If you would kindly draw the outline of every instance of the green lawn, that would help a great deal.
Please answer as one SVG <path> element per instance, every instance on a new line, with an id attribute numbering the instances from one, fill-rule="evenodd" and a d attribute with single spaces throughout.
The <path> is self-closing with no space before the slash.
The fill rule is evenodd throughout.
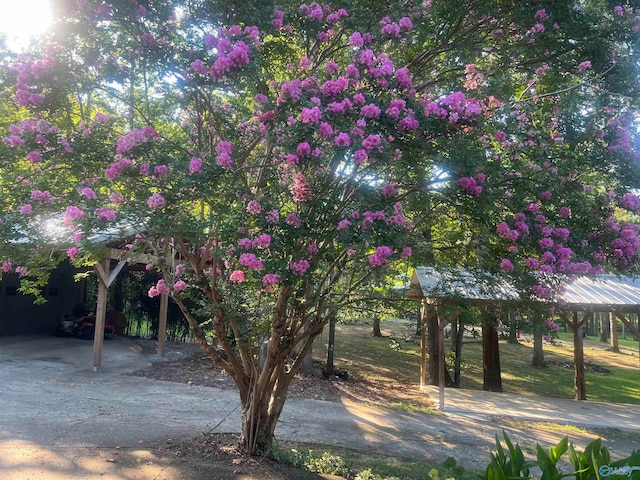
<path id="1" fill-rule="evenodd" d="M 406 322 L 382 322 L 383 338 L 372 338 L 370 325 L 338 325 L 336 338 L 335 357 L 336 367 L 372 379 L 383 379 L 418 384 L 420 368 L 419 339 L 406 333 L 412 331 Z M 511 345 L 501 340 L 500 347 L 501 370 L 504 391 L 526 395 L 574 398 L 573 350 L 571 337 L 561 333 L 561 339 L 555 345 L 544 343 L 546 368 L 531 368 L 532 344 L 524 341 L 518 345 Z M 616 403 L 640 404 L 640 370 L 638 356 L 638 343 L 631 340 L 621 342 L 623 353 L 619 354 L 604 350 L 606 346 L 594 339 L 585 339 L 585 360 L 588 366 L 586 374 L 586 391 L 588 400 Z M 469 338 L 463 345 L 462 388 L 482 389 L 482 344 Z M 322 359 L 326 336 L 320 339 L 315 358 Z"/>

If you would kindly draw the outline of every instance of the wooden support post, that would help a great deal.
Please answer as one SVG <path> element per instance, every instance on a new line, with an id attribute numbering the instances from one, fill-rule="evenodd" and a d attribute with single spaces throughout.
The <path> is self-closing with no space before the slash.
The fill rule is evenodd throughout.
<path id="1" fill-rule="evenodd" d="M 158 333 L 158 344 L 157 355 L 163 356 L 165 352 L 166 344 L 167 316 L 168 318 L 168 301 L 169 299 L 168 294 L 162 294 L 160 300 L 159 326 Z"/>
<path id="2" fill-rule="evenodd" d="M 95 264 L 95 268 L 98 274 L 98 291 L 94 330 L 93 366 L 93 371 L 97 372 L 101 369 L 102 363 L 102 353 L 107 302 L 108 284 L 108 278 L 110 266 L 110 259 L 104 259 L 100 262 Z"/>
<path id="3" fill-rule="evenodd" d="M 422 388 L 426 385 L 427 381 L 427 344 L 426 340 L 427 320 L 427 302 L 423 299 L 421 303 L 420 316 L 420 346 L 421 352 L 420 375 L 420 387 Z"/>
<path id="4" fill-rule="evenodd" d="M 617 319 L 614 312 L 609 312 L 609 319 L 610 341 L 611 349 L 613 352 L 620 353 L 618 337 L 617 326 L 618 326 Z"/>
<path id="5" fill-rule="evenodd" d="M 438 347 L 439 379 L 439 409 L 444 411 L 445 405 L 445 365 L 444 342 L 444 329 L 446 322 L 440 304 L 437 308 L 438 324 Z"/>
<path id="6" fill-rule="evenodd" d="M 640 366 L 640 329 L 634 326 L 634 325 L 630 320 L 625 317 L 625 315 L 617 311 L 614 311 L 613 314 L 622 321 L 623 327 L 624 327 L 625 323 L 638 340 L 638 350 L 639 368 Z"/>

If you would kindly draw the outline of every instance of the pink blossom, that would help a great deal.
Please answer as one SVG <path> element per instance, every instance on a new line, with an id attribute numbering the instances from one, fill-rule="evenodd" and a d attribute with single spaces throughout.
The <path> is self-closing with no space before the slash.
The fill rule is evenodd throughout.
<path id="1" fill-rule="evenodd" d="M 265 217 L 265 219 L 268 223 L 272 224 L 276 224 L 279 222 L 280 216 L 278 209 L 274 209 L 267 213 Z"/>
<path id="2" fill-rule="evenodd" d="M 539 241 L 540 248 L 544 249 L 548 249 L 552 247 L 553 247 L 554 243 L 552 239 L 548 238 L 544 238 Z"/>
<path id="3" fill-rule="evenodd" d="M 94 200 L 97 198 L 95 193 L 92 189 L 88 187 L 85 187 L 81 189 L 80 194 L 90 200 Z"/>
<path id="4" fill-rule="evenodd" d="M 301 112 L 300 119 L 302 123 L 311 124 L 317 124 L 320 120 L 322 116 L 320 109 L 316 106 L 311 108 L 303 108 Z"/>
<path id="5" fill-rule="evenodd" d="M 168 294 L 170 290 L 165 280 L 164 279 L 160 279 L 156 284 L 155 288 L 159 294 Z"/>
<path id="6" fill-rule="evenodd" d="M 28 268 L 24 266 L 18 266 L 15 268 L 15 272 L 21 276 L 27 276 L 29 273 Z"/>
<path id="7" fill-rule="evenodd" d="M 165 207 L 166 205 L 166 201 L 164 197 L 160 194 L 159 193 L 155 193 L 147 199 L 147 203 L 150 208 L 155 209 L 160 209 Z"/>
<path id="8" fill-rule="evenodd" d="M 309 143 L 305 141 L 305 142 L 300 143 L 296 148 L 296 153 L 298 156 L 302 158 L 310 155 L 311 153 L 311 147 Z"/>
<path id="9" fill-rule="evenodd" d="M 239 247 L 244 249 L 247 250 L 251 249 L 253 246 L 253 242 L 248 238 L 240 238 L 242 239 L 238 240 L 238 245 Z"/>
<path id="10" fill-rule="evenodd" d="M 2 272 L 7 273 L 11 271 L 13 267 L 11 262 L 5 261 L 4 261 L 1 268 L 2 270 Z"/>
<path id="11" fill-rule="evenodd" d="M 345 219 L 339 221 L 337 227 L 335 228 L 339 231 L 348 229 L 351 225 L 351 223 L 349 220 Z"/>
<path id="12" fill-rule="evenodd" d="M 68 257 L 73 261 L 80 252 L 80 250 L 76 247 L 71 247 L 66 252 Z"/>
<path id="13" fill-rule="evenodd" d="M 231 156 L 231 153 L 234 148 L 234 143 L 227 141 L 220 141 L 216 147 L 217 158 L 216 163 L 217 165 L 226 169 L 230 169 L 232 167 L 233 163 Z"/>
<path id="14" fill-rule="evenodd" d="M 51 201 L 52 197 L 49 191 L 32 190 L 31 195 L 31 199 L 34 200 L 40 201 L 44 203 L 49 203 L 47 202 Z"/>
<path id="15" fill-rule="evenodd" d="M 368 118 L 378 118 L 381 112 L 381 109 L 376 105 L 372 103 L 369 104 L 362 107 L 360 112 L 363 117 Z"/>
<path id="16" fill-rule="evenodd" d="M 508 272 L 514 270 L 514 266 L 512 262 L 509 259 L 503 258 L 500 263 L 500 269 L 504 272 Z"/>
<path id="17" fill-rule="evenodd" d="M 534 16 L 534 19 L 539 20 L 546 20 L 548 17 L 548 15 L 545 9 L 541 9 L 537 11 Z"/>
<path id="18" fill-rule="evenodd" d="M 177 292 L 180 292 L 186 290 L 187 286 L 186 282 L 182 281 L 184 280 L 180 280 L 176 282 L 175 282 L 173 286 L 173 290 Z"/>
<path id="19" fill-rule="evenodd" d="M 20 214 L 25 215 L 31 215 L 33 212 L 32 207 L 30 204 L 26 204 L 22 206 L 21 206 L 19 210 Z"/>
<path id="20" fill-rule="evenodd" d="M 265 233 L 257 237 L 252 241 L 252 246 L 255 248 L 269 248 L 271 241 L 271 236 Z"/>
<path id="21" fill-rule="evenodd" d="M 273 274 L 269 273 L 270 274 L 265 274 L 262 278 L 262 282 L 265 287 L 272 286 L 278 283 L 279 279 L 279 277 L 277 274 Z"/>
<path id="22" fill-rule="evenodd" d="M 189 174 L 192 175 L 201 172 L 203 163 L 202 159 L 195 157 L 193 157 L 190 162 L 189 167 Z"/>
<path id="23" fill-rule="evenodd" d="M 246 210 L 253 215 L 257 215 L 261 213 L 262 211 L 262 207 L 259 202 L 255 200 L 251 200 L 247 205 Z"/>
<path id="24" fill-rule="evenodd" d="M 328 123 L 326 122 L 322 122 L 318 128 L 318 132 L 321 138 L 327 138 L 334 134 L 332 126 Z"/>
<path id="25" fill-rule="evenodd" d="M 525 266 L 529 269 L 534 270 L 538 268 L 539 264 L 538 260 L 534 258 L 527 258 L 529 259 L 525 260 Z"/>
<path id="26" fill-rule="evenodd" d="M 309 244 L 308 248 L 307 249 L 308 253 L 315 255 L 318 251 L 319 249 L 317 243 L 314 242 L 314 243 Z"/>
<path id="27" fill-rule="evenodd" d="M 349 38 L 348 42 L 350 46 L 360 48 L 364 45 L 364 41 L 361 33 L 359 32 L 354 32 Z"/>
<path id="28" fill-rule="evenodd" d="M 343 132 L 342 132 L 335 136 L 334 139 L 334 144 L 337 146 L 349 146 L 350 144 L 350 138 L 348 134 Z"/>
<path id="29" fill-rule="evenodd" d="M 183 264 L 177 264 L 175 267 L 175 274 L 176 276 L 180 276 L 184 274 L 186 270 L 186 266 Z"/>
<path id="30" fill-rule="evenodd" d="M 367 151 L 363 149 L 358 149 L 354 154 L 354 159 L 357 164 L 360 165 L 364 163 L 368 160 L 368 156 Z"/>
<path id="31" fill-rule="evenodd" d="M 386 198 L 389 197 L 395 196 L 397 192 L 397 184 L 395 183 L 391 183 L 389 184 L 385 184 L 382 189 L 382 196 Z"/>
<path id="32" fill-rule="evenodd" d="M 27 159 L 28 159 L 30 163 L 38 163 L 42 161 L 43 159 L 42 155 L 37 151 L 32 151 L 27 154 Z"/>
<path id="33" fill-rule="evenodd" d="M 526 210 L 530 212 L 535 214 L 536 213 L 540 210 L 540 206 L 538 204 L 532 203 L 526 207 Z"/>
<path id="34" fill-rule="evenodd" d="M 241 283 L 245 282 L 246 279 L 245 274 L 242 270 L 236 270 L 231 273 L 229 278 L 231 282 L 236 283 Z"/>
<path id="35" fill-rule="evenodd" d="M 74 220 L 75 220 L 84 216 L 84 212 L 82 210 L 75 206 L 71 205 L 72 206 L 68 206 L 65 210 L 65 217 L 64 222 L 66 223 L 70 223 Z"/>
<path id="36" fill-rule="evenodd" d="M 406 258 L 412 256 L 412 248 L 410 247 L 404 247 L 401 253 L 401 257 Z"/>
<path id="37" fill-rule="evenodd" d="M 293 213 L 289 213 L 285 218 L 285 222 L 286 224 L 294 226 L 295 228 L 299 228 L 301 225 L 301 221 L 297 214 Z"/>
<path id="38" fill-rule="evenodd" d="M 586 69 L 590 69 L 592 66 L 590 61 L 588 60 L 580 63 L 577 68 L 579 72 L 583 72 Z"/>
<path id="39" fill-rule="evenodd" d="M 151 298 L 153 298 L 159 295 L 159 293 L 156 287 L 154 286 L 152 286 L 148 291 L 148 296 Z"/>
<path id="40" fill-rule="evenodd" d="M 571 209 L 568 207 L 564 206 L 560 208 L 559 213 L 560 217 L 565 218 L 570 217 L 571 215 Z"/>
<path id="41" fill-rule="evenodd" d="M 242 253 L 239 258 L 239 263 L 243 266 L 247 267 L 250 270 L 256 270 L 258 271 L 263 270 L 264 266 L 262 262 L 253 254 L 249 253 Z"/>
<path id="42" fill-rule="evenodd" d="M 624 11 L 623 7 L 618 5 L 614 7 L 614 13 L 619 16 L 624 16 Z"/>
<path id="43" fill-rule="evenodd" d="M 105 221 L 113 221 L 116 217 L 117 213 L 115 211 L 105 207 L 101 207 L 96 210 L 97 219 Z"/>
<path id="44" fill-rule="evenodd" d="M 291 262 L 289 266 L 289 267 L 293 274 L 297 276 L 303 276 L 308 269 L 309 269 L 310 265 L 309 261 L 305 259 L 300 259 L 302 260 Z"/>
<path id="45" fill-rule="evenodd" d="M 312 192 L 307 180 L 305 176 L 301 173 L 297 173 L 294 178 L 294 182 L 290 189 L 294 202 L 299 202 L 307 200 L 311 198 Z"/>

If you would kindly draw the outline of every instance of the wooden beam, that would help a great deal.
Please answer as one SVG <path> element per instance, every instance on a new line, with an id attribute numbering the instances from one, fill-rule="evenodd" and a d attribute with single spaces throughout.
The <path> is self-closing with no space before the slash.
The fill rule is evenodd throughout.
<path id="1" fill-rule="evenodd" d="M 420 336 L 420 389 L 424 388 L 426 384 L 427 373 L 426 362 L 427 357 L 426 338 L 426 317 L 427 313 L 426 308 L 426 302 L 421 301 L 420 316 L 420 330 L 419 328 Z"/>
<path id="2" fill-rule="evenodd" d="M 639 368 L 640 366 L 640 330 L 633 325 L 633 323 L 628 320 L 623 314 L 619 312 L 614 310 L 612 313 L 623 322 L 623 325 L 626 325 L 636 337 L 638 340 L 638 352 Z"/>
<path id="3" fill-rule="evenodd" d="M 107 258 L 94 265 L 98 274 L 98 291 L 94 330 L 93 366 L 93 371 L 97 372 L 101 369 L 102 363 L 102 351 L 104 336 L 104 329 L 106 313 L 108 286 L 107 282 L 110 265 L 111 260 Z"/>
<path id="4" fill-rule="evenodd" d="M 165 352 L 166 344 L 166 331 L 167 327 L 168 307 L 168 302 L 169 298 L 168 294 L 161 294 L 160 303 L 159 323 L 158 336 L 158 344 L 157 355 L 163 356 Z"/>
<path id="5" fill-rule="evenodd" d="M 439 390 L 439 409 L 444 411 L 445 405 L 445 366 L 444 343 L 444 328 L 447 322 L 442 313 L 442 306 L 437 307 L 438 325 L 438 351 L 439 373 L 439 378 L 438 382 Z"/>

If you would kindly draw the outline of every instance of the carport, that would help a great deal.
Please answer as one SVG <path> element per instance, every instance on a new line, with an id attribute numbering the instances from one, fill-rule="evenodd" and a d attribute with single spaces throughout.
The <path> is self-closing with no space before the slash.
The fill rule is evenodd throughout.
<path id="1" fill-rule="evenodd" d="M 104 336 L 96 332 L 103 332 L 106 318 L 108 289 L 126 265 L 130 264 L 131 260 L 128 256 L 128 251 L 112 248 L 109 252 L 101 261 L 94 264 L 94 268 L 98 277 L 98 290 L 96 312 L 96 321 L 94 330 L 93 351 L 93 371 L 98 372 L 102 365 L 102 355 Z M 158 344 L 157 351 L 158 355 L 165 355 L 168 308 L 168 294 L 162 294 L 160 297 L 160 306 L 158 336 Z"/>
<path id="2" fill-rule="evenodd" d="M 473 272 L 463 269 L 439 269 L 432 267 L 417 267 L 412 276 L 408 296 L 421 300 L 421 362 L 420 385 L 425 387 L 427 378 L 427 353 L 426 326 L 430 318 L 438 314 L 439 392 L 439 408 L 444 409 L 444 327 L 460 315 L 461 307 L 447 318 L 437 313 L 443 305 L 467 304 L 473 306 L 486 306 L 494 304 L 507 304 L 516 305 L 520 303 L 518 295 L 514 288 L 502 279 L 498 279 L 484 272 Z M 640 280 L 627 276 L 602 275 L 595 277 L 580 277 L 563 286 L 559 300 L 554 303 L 555 314 L 569 326 L 573 333 L 574 357 L 574 378 L 575 400 L 586 400 L 585 375 L 582 327 L 595 312 L 605 312 L 619 319 L 638 338 L 639 368 L 640 361 L 640 321 L 637 327 L 629 318 L 630 314 L 640 315 Z"/>

